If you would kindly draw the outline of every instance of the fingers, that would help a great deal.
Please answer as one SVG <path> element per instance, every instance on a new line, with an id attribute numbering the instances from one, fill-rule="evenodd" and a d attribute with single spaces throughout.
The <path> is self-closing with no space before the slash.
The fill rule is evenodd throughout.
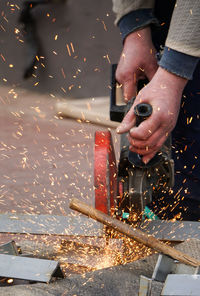
<path id="1" fill-rule="evenodd" d="M 129 149 L 133 152 L 134 152 L 138 154 L 143 155 L 142 161 L 145 163 L 148 163 L 155 155 L 161 148 L 166 140 L 166 135 L 163 135 L 159 140 L 156 145 L 152 146 L 148 146 L 148 145 L 142 147 L 138 147 L 130 145 Z M 160 129 L 158 132 L 159 135 L 160 131 Z"/>
<path id="2" fill-rule="evenodd" d="M 153 134 L 154 136 L 154 137 L 150 139 L 155 143 L 157 140 L 157 130 L 161 128 L 164 132 L 165 128 L 163 124 L 162 126 L 162 121 L 159 115 L 154 111 L 153 111 L 152 115 L 147 119 L 141 123 L 140 124 L 138 127 L 135 127 L 131 128 L 130 133 L 131 137 L 138 140 L 143 141 L 143 142 L 148 140 Z M 150 143 L 148 144 L 152 144 L 154 143 Z M 163 131 L 162 135 L 164 133 Z"/>
<path id="3" fill-rule="evenodd" d="M 160 127 L 153 135 L 146 140 L 142 141 L 137 139 L 133 139 L 129 132 L 128 137 L 128 139 L 133 151 L 140 154 L 145 155 L 146 155 L 152 152 L 160 150 L 160 149 L 167 138 L 168 135 L 162 127 Z"/>
<path id="4" fill-rule="evenodd" d="M 134 79 L 129 79 L 131 80 L 126 81 L 122 84 L 123 90 L 123 94 L 125 102 L 127 102 L 133 98 L 135 95 L 136 97 L 137 90 L 136 81 L 135 83 Z"/>
<path id="5" fill-rule="evenodd" d="M 118 134 L 122 134 L 128 132 L 135 124 L 135 116 L 133 111 L 133 107 L 131 107 L 131 108 L 124 118 L 123 120 L 117 128 L 116 131 Z"/>
<path id="6" fill-rule="evenodd" d="M 146 164 L 152 159 L 161 148 L 166 140 L 166 136 L 165 135 L 162 137 L 161 138 L 156 146 L 154 146 L 154 149 L 142 157 L 142 161 Z"/>

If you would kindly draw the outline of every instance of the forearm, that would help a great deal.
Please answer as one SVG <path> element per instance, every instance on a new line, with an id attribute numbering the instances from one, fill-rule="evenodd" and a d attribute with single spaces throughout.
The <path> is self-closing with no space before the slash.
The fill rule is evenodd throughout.
<path id="1" fill-rule="evenodd" d="M 196 56 L 198 50 L 200 52 L 200 29 L 200 0 L 192 0 L 190 5 L 190 1 L 181 1 L 181 6 L 177 0 L 177 4 L 175 7 L 170 25 L 169 33 L 166 42 L 166 46 L 161 59 L 159 62 L 160 67 L 178 76 L 188 79 L 192 79 L 194 71 L 199 60 L 199 56 Z M 122 34 L 123 42 L 128 35 L 147 26 L 154 24 L 158 25 L 158 22 L 156 18 L 153 14 L 153 7 L 143 9 L 133 10 L 127 14 L 126 14 L 118 21 L 118 25 Z M 127 1 L 136 4 L 137 1 Z M 193 32 L 196 31 L 195 36 L 190 32 Z M 112 0 L 119 3 L 120 1 Z M 189 47 L 190 43 L 192 47 Z"/>
<path id="2" fill-rule="evenodd" d="M 200 0 L 195 0 L 187 1 L 177 0 L 174 9 L 167 38 L 163 55 L 159 63 L 160 66 L 170 72 L 187 79 L 192 79 L 193 73 L 199 60 L 200 54 Z"/>
<path id="3" fill-rule="evenodd" d="M 200 1 L 198 0 L 182 1 L 184 0 L 177 0 L 175 5 L 170 24 L 170 26 L 166 42 L 166 46 L 175 50 L 182 53 L 196 57 L 200 57 Z"/>

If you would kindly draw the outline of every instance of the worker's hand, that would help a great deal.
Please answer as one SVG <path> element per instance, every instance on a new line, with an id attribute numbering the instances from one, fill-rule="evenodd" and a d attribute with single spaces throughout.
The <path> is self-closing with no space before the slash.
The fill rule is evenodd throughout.
<path id="1" fill-rule="evenodd" d="M 181 99 L 183 90 L 187 82 L 187 80 L 171 73 L 159 67 L 153 78 L 138 94 L 133 105 L 117 129 L 117 133 L 124 133 L 129 131 L 128 136 L 130 144 L 130 150 L 144 156 L 142 159 L 145 164 L 159 151 L 169 134 L 175 126 L 179 112 Z M 151 104 L 153 108 L 153 112 L 151 116 L 140 124 L 139 127 L 135 127 L 135 117 L 133 109 L 139 103 L 147 103 Z"/>
<path id="2" fill-rule="evenodd" d="M 137 84 L 138 80 L 146 78 L 150 81 L 158 68 L 156 56 L 156 51 L 152 42 L 151 37 L 151 32 L 149 26 L 142 29 L 132 33 L 127 36 L 125 40 L 123 49 L 118 65 L 116 72 L 116 79 L 118 83 L 122 85 L 123 91 L 123 95 L 126 102 L 136 95 L 137 89 Z"/>

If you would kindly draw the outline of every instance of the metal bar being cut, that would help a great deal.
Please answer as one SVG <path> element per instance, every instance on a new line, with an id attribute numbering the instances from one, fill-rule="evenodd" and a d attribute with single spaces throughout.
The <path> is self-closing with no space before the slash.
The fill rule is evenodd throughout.
<path id="1" fill-rule="evenodd" d="M 197 260 L 175 249 L 160 241 L 153 236 L 149 235 L 142 231 L 126 224 L 112 217 L 107 215 L 84 203 L 79 200 L 74 198 L 70 203 L 70 208 L 88 216 L 119 232 L 157 251 L 165 254 L 183 263 L 194 266 L 200 266 L 200 261 Z"/>

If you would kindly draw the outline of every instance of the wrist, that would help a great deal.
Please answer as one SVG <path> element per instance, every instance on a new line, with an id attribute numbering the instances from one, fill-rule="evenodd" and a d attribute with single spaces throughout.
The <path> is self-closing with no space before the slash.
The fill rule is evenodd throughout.
<path id="1" fill-rule="evenodd" d="M 150 40 L 152 44 L 151 35 L 151 30 L 149 26 L 146 26 L 146 27 L 139 29 L 138 30 L 131 33 L 125 38 L 124 45 L 130 42 L 147 43 L 149 43 Z"/>
<path id="2" fill-rule="evenodd" d="M 160 87 L 165 88 L 172 88 L 178 92 L 180 92 L 182 93 L 188 81 L 188 79 L 181 77 L 175 74 L 168 71 L 161 67 L 159 67 L 156 73 L 154 78 L 159 81 L 160 85 Z"/>

